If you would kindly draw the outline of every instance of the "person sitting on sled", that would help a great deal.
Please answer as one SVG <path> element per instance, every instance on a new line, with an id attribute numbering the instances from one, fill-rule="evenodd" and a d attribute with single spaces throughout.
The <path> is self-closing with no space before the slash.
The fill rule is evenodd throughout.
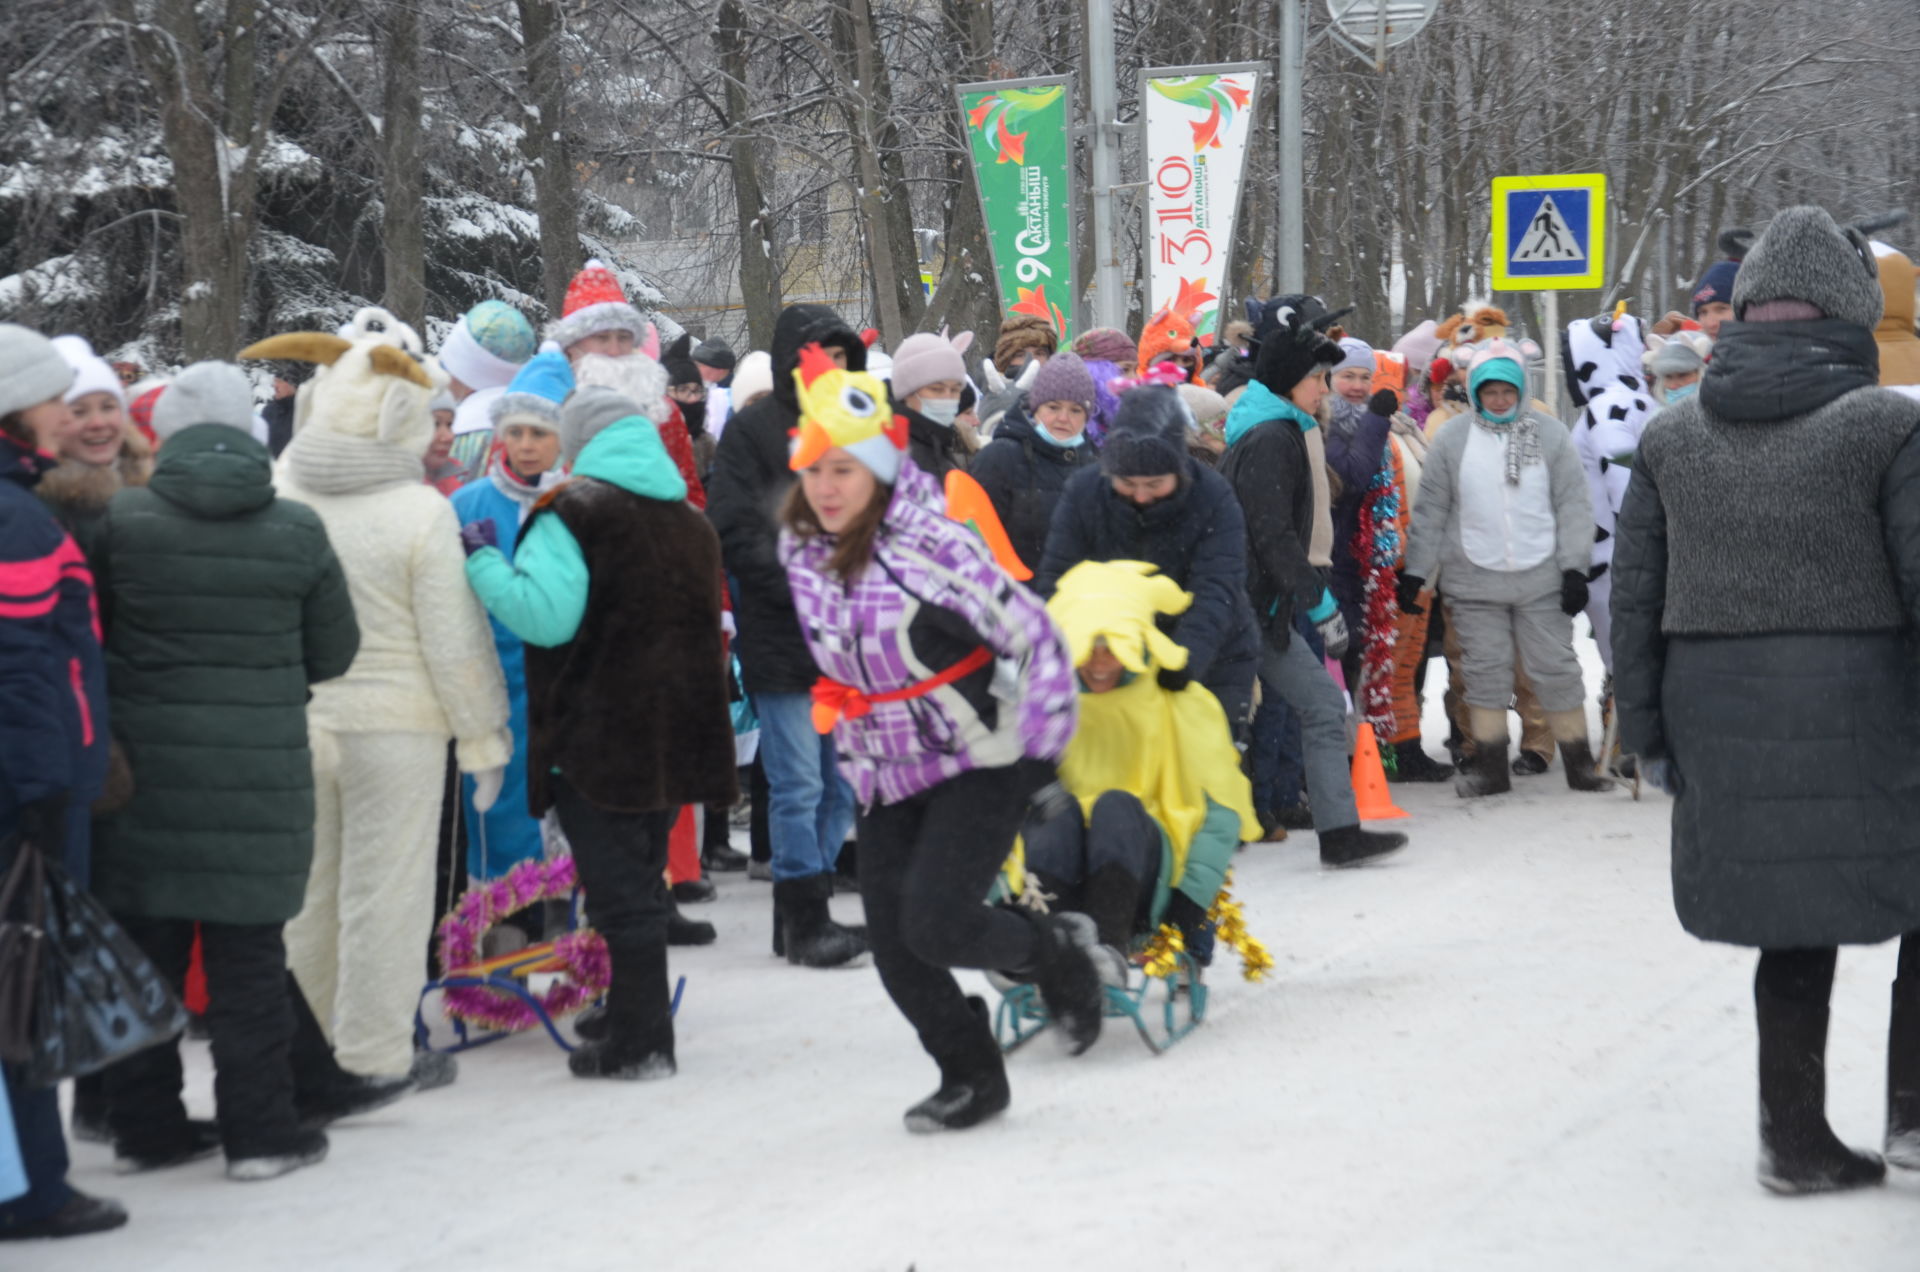
<path id="1" fill-rule="evenodd" d="M 1184 668 L 1189 654 L 1156 626 L 1157 614 L 1179 614 L 1194 598 L 1147 562 L 1082 562 L 1063 575 L 1047 610 L 1064 635 L 1078 674 L 1080 724 L 1058 767 L 1059 785 L 1070 799 L 1037 799 L 1023 828 L 1023 868 L 1011 871 L 1023 892 L 1038 887 L 1049 910 L 1075 910 L 1092 918 L 1100 935 L 1096 963 L 1109 985 L 1125 987 L 1133 941 L 1171 924 L 1189 944 L 1205 923 L 1239 843 L 1260 839 L 1261 830 L 1220 700 L 1194 683 L 1170 692 L 1155 672 Z"/>

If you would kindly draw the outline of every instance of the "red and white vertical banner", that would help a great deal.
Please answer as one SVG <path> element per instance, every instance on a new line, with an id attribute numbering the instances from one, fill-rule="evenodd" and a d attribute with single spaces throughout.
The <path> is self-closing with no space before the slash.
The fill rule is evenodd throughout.
<path id="1" fill-rule="evenodd" d="M 1254 64 L 1143 70 L 1140 93 L 1146 162 L 1146 246 L 1149 313 L 1153 320 L 1188 326 L 1204 346 L 1214 345 L 1222 325 L 1220 295 L 1224 289 L 1261 70 Z"/>

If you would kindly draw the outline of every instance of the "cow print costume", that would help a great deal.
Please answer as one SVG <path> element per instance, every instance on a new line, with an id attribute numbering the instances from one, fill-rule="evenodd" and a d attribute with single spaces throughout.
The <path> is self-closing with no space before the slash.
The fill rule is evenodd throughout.
<path id="1" fill-rule="evenodd" d="M 1618 459 L 1636 453 L 1644 427 L 1659 407 L 1647 383 L 1642 365 L 1646 339 L 1638 317 L 1603 315 L 1570 323 L 1563 349 L 1569 390 L 1583 412 L 1572 433 L 1585 467 L 1596 521 L 1588 611 L 1604 661 L 1611 671 L 1609 570 L 1614 548 L 1615 519 L 1623 503 L 1632 469 Z"/>

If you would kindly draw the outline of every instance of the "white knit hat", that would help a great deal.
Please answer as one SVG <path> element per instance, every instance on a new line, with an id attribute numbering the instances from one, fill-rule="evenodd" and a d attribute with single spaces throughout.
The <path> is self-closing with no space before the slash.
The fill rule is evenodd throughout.
<path id="1" fill-rule="evenodd" d="M 771 393 L 773 386 L 771 355 L 764 351 L 752 351 L 741 358 L 735 369 L 729 398 L 736 408 L 758 395 Z"/>
<path id="2" fill-rule="evenodd" d="M 103 392 L 113 396 L 123 409 L 126 405 L 125 391 L 118 375 L 108 363 L 96 355 L 89 342 L 80 335 L 64 335 L 53 338 L 52 343 L 74 372 L 74 380 L 64 396 L 69 404 L 86 395 Z"/>
<path id="3" fill-rule="evenodd" d="M 37 332 L 18 324 L 0 323 L 0 415 L 10 414 L 63 396 L 75 376 L 72 369 L 52 342 Z"/>

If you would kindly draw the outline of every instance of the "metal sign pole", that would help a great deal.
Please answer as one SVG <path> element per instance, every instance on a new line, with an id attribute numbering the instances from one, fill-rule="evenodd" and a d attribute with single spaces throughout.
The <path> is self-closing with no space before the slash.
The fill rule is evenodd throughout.
<path id="1" fill-rule="evenodd" d="M 1560 387 L 1561 358 L 1559 350 L 1562 337 L 1557 290 L 1549 290 L 1544 293 L 1544 319 L 1547 330 L 1542 345 L 1545 361 L 1545 400 L 1551 413 L 1557 418 L 1561 417 Z"/>

